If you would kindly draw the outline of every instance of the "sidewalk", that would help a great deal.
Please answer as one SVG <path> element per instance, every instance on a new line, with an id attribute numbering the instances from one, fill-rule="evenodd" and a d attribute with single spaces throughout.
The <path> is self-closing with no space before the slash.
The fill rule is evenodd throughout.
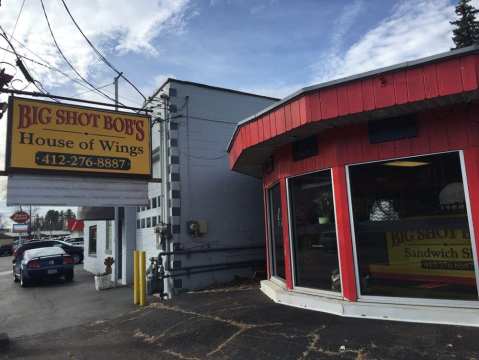
<path id="1" fill-rule="evenodd" d="M 451 326 L 414 324 L 384 321 L 346 318 L 274 304 L 254 286 L 214 290 L 178 296 L 173 301 L 153 303 L 143 309 L 138 309 L 112 320 L 100 320 L 87 324 L 31 337 L 13 339 L 10 351 L 0 359 L 254 359 L 442 359 L 479 359 L 479 329 Z"/>

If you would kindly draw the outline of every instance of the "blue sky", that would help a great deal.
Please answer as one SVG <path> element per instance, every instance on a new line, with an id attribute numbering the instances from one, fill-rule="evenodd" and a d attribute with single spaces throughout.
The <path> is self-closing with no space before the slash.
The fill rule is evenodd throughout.
<path id="1" fill-rule="evenodd" d="M 284 0 L 135 0 L 94 0 L 68 3 L 71 11 L 84 31 L 118 68 L 123 71 L 147 94 L 151 94 L 167 76 L 283 97 L 303 86 L 447 50 L 452 46 L 449 21 L 454 17 L 454 0 L 341 0 L 337 1 L 313 0 L 288 1 Z M 73 26 L 59 0 L 44 0 L 54 32 L 61 47 L 80 72 L 98 85 L 108 84 L 115 74 L 98 62 L 91 50 Z M 57 53 L 45 23 L 39 0 L 27 0 L 15 30 L 14 37 L 50 63 L 74 76 Z M 64 77 L 33 64 L 29 64 L 31 71 L 51 92 L 72 95 L 85 90 Z M 23 0 L 4 0 L 0 9 L 0 20 L 10 35 Z M 141 104 L 141 99 L 130 89 L 122 85 L 121 95 L 132 103 Z M 14 41 L 19 51 L 38 60 L 33 54 Z M 112 93 L 112 85 L 104 90 Z M 90 98 L 96 95 L 87 93 Z"/>
<path id="2" fill-rule="evenodd" d="M 452 46 L 450 21 L 454 18 L 455 0 L 296 0 L 99 0 L 79 1 L 65 0 L 73 15 L 86 34 L 116 67 L 122 71 L 148 96 L 168 77 L 172 77 L 279 97 L 285 96 L 305 86 L 449 50 Z M 47 27 L 39 0 L 27 0 L 15 26 L 23 0 L 2 0 L 0 10 L 0 21 L 19 53 L 75 76 L 58 54 Z M 67 57 L 82 75 L 97 85 L 108 85 L 103 91 L 113 95 L 112 79 L 115 74 L 99 61 L 69 19 L 60 0 L 43 0 L 57 41 Z M 30 72 L 51 93 L 70 96 L 79 96 L 94 100 L 104 99 L 62 75 L 25 60 Z M 142 98 L 123 82 L 120 87 L 121 101 L 131 105 L 141 105 Z M 5 120 L 0 125 L 0 162 L 4 156 Z M 12 63 L 14 58 L 0 50 L 0 60 Z M 474 0 L 473 4 L 479 8 L 479 0 Z M 7 73 L 14 70 L 6 64 Z M 2 39 L 2 47 L 9 47 Z M 24 87 L 19 80 L 16 87 Z"/>

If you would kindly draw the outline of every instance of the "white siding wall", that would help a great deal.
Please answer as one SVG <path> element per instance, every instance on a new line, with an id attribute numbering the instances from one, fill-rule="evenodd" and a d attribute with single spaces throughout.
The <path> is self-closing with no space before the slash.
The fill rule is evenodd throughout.
<path id="1" fill-rule="evenodd" d="M 99 273 L 103 273 L 105 269 L 104 263 L 104 259 L 109 256 L 116 258 L 114 253 L 114 249 L 112 249 L 111 253 L 106 253 L 106 236 L 107 230 L 106 221 L 85 221 L 84 234 L 84 269 L 94 274 Z M 90 227 L 97 225 L 97 250 L 96 255 L 89 255 L 89 231 Z M 112 222 L 112 232 L 113 240 L 115 235 L 115 231 L 114 222 Z M 113 241 L 111 246 L 113 247 Z"/>

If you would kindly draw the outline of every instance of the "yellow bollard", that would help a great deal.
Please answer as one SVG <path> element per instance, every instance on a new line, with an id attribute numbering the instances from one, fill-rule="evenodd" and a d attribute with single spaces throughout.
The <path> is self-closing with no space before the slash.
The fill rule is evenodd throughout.
<path id="1" fill-rule="evenodd" d="M 139 302 L 140 306 L 144 306 L 146 303 L 146 255 L 145 251 L 141 251 L 139 255 L 139 270 L 140 268 L 139 275 L 140 279 L 139 280 Z"/>
<path id="2" fill-rule="evenodd" d="M 139 304 L 140 300 L 139 281 L 140 280 L 139 273 L 139 251 L 135 250 L 133 254 L 134 258 L 134 273 L 133 290 L 134 292 L 133 301 L 135 305 Z"/>

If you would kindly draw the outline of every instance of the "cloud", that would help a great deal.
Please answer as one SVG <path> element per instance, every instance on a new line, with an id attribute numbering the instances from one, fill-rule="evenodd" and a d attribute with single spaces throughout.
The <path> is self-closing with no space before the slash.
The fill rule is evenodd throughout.
<path id="1" fill-rule="evenodd" d="M 305 86 L 305 83 L 289 83 L 282 81 L 276 81 L 266 85 L 260 86 L 256 86 L 241 88 L 240 90 L 256 94 L 261 95 L 279 98 L 281 99 Z"/>
<path id="2" fill-rule="evenodd" d="M 331 38 L 332 47 L 331 52 L 338 52 L 342 45 L 343 45 L 344 37 L 351 29 L 354 23 L 362 12 L 364 8 L 364 2 L 361 0 L 355 0 L 352 4 L 345 6 L 341 14 L 335 22 L 335 28 L 333 31 Z"/>
<path id="3" fill-rule="evenodd" d="M 71 12 L 82 29 L 94 44 L 106 55 L 123 55 L 130 53 L 145 55 L 158 55 L 158 50 L 152 42 L 160 33 L 170 31 L 182 31 L 189 6 L 188 0 L 159 0 L 155 1 L 145 0 L 91 0 L 86 2 L 82 1 L 67 1 Z M 83 76 L 91 80 L 101 79 L 107 74 L 111 77 L 112 72 L 103 65 L 99 66 L 99 60 L 73 24 L 61 2 L 43 0 L 56 38 L 65 55 Z M 53 44 L 39 1 L 27 1 L 15 30 L 13 42 L 19 52 L 58 68 L 73 75 L 70 69 L 61 58 Z M 41 81 L 48 87 L 58 87 L 67 84 L 69 80 L 43 67 L 26 63 L 36 79 Z M 0 14 L 0 22 L 9 34 L 13 28 L 19 9 L 20 2 L 11 1 L 3 4 Z M 20 43 L 26 45 L 31 51 L 23 49 Z M 7 47 L 4 40 L 2 46 Z"/>
<path id="4" fill-rule="evenodd" d="M 454 7 L 446 0 L 419 0 L 417 1 L 402 1 L 392 9 L 392 14 L 369 31 L 345 51 L 341 52 L 336 51 L 333 44 L 333 51 L 312 66 L 314 82 L 322 82 L 410 60 L 419 58 L 449 50 L 453 45 L 451 38 L 452 25 L 448 22 L 454 18 Z"/>

